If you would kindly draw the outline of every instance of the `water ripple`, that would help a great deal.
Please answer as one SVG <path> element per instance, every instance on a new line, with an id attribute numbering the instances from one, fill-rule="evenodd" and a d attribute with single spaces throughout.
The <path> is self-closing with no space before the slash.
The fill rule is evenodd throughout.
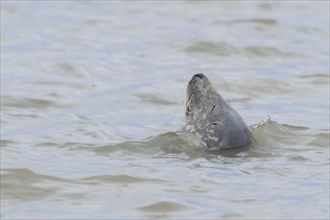
<path id="1" fill-rule="evenodd" d="M 190 45 L 183 50 L 189 53 L 202 53 L 219 56 L 232 56 L 240 54 L 245 56 L 266 57 L 295 57 L 299 55 L 292 52 L 285 52 L 273 47 L 265 46 L 249 46 L 241 48 L 237 47 L 225 42 L 198 41 Z"/>

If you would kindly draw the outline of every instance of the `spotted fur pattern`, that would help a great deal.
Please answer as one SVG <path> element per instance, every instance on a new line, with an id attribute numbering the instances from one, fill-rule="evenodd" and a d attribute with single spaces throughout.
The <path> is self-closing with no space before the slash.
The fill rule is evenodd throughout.
<path id="1" fill-rule="evenodd" d="M 193 133 L 200 138 L 209 149 L 228 149 L 242 147 L 249 144 L 249 138 L 247 126 L 238 113 L 228 104 L 225 101 L 220 95 L 205 75 L 200 73 L 193 76 L 188 84 L 187 89 L 186 114 L 186 121 L 183 130 Z"/>

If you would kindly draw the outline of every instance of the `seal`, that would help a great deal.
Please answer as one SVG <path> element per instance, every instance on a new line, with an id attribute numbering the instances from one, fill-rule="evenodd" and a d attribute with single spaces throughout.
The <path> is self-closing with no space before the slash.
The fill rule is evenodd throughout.
<path id="1" fill-rule="evenodd" d="M 200 138 L 205 146 L 209 149 L 213 150 L 232 149 L 247 146 L 249 143 L 249 135 L 247 126 L 241 117 L 222 97 L 217 91 L 208 78 L 204 74 L 201 73 L 195 74 L 189 82 L 187 87 L 186 118 L 185 124 L 182 130 L 192 133 Z"/>

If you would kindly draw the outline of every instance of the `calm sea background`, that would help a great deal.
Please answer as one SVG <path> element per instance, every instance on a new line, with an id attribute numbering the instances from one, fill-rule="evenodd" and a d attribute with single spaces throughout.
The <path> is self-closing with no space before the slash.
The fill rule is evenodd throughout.
<path id="1" fill-rule="evenodd" d="M 228 219 L 329 219 L 329 98 L 329 1 L 1 1 L 1 219 Z M 252 143 L 248 149 L 222 152 L 208 152 L 177 134 L 184 122 L 184 106 L 186 86 L 193 74 L 201 72 L 206 74 L 224 98 L 240 113 L 250 128 Z"/>

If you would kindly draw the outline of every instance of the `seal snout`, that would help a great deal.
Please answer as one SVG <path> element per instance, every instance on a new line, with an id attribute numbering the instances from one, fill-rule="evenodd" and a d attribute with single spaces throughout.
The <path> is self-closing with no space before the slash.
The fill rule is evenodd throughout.
<path id="1" fill-rule="evenodd" d="M 206 76 L 202 73 L 197 73 L 199 74 L 196 74 L 192 77 L 197 77 L 201 79 L 202 79 Z"/>

